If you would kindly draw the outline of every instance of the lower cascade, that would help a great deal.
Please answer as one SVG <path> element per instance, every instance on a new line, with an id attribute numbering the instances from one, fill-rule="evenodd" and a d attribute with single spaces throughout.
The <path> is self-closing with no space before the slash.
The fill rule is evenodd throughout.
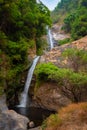
<path id="1" fill-rule="evenodd" d="M 41 56 L 37 56 L 33 61 L 32 65 L 28 72 L 27 78 L 25 84 L 23 93 L 21 94 L 20 105 L 18 106 L 22 107 L 26 107 L 28 98 L 28 93 L 29 87 L 31 83 L 32 78 L 35 67 L 40 57 Z"/>

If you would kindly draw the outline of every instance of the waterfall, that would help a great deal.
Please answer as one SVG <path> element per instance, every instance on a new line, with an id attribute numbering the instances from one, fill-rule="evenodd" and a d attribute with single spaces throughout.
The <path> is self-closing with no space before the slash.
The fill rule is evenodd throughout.
<path id="1" fill-rule="evenodd" d="M 23 93 L 21 94 L 20 105 L 18 106 L 22 107 L 26 107 L 27 103 L 28 95 L 29 86 L 30 86 L 33 74 L 35 67 L 40 57 L 41 56 L 37 56 L 33 61 L 32 65 L 28 72 L 27 78 L 25 84 Z"/>
<path id="2" fill-rule="evenodd" d="M 50 49 L 52 49 L 54 46 L 52 34 L 50 29 L 48 29 L 48 41 L 50 45 Z"/>

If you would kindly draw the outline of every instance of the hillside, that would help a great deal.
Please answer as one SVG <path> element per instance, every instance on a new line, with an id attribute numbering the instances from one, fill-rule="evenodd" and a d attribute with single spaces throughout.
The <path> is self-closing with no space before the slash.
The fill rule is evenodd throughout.
<path id="1" fill-rule="evenodd" d="M 73 42 L 57 47 L 53 48 L 53 49 L 42 56 L 41 57 L 40 62 L 37 67 L 35 71 L 36 79 L 36 84 L 34 90 L 34 102 L 40 106 L 40 107 L 58 112 L 57 114 L 53 114 L 44 121 L 42 125 L 42 130 L 74 130 L 72 129 L 79 130 L 86 130 L 87 128 L 87 115 L 86 117 L 87 107 L 87 36 Z M 73 103 L 78 103 L 76 104 L 71 104 Z M 84 102 L 86 103 L 81 103 Z"/>
<path id="2" fill-rule="evenodd" d="M 74 1 L 72 0 L 61 0 L 58 4 L 54 11 L 51 14 L 52 18 L 54 23 L 56 23 L 60 25 L 62 24 L 63 25 L 62 28 L 63 29 L 67 32 L 71 34 L 71 39 L 74 40 L 78 39 L 86 35 L 87 35 L 87 14 L 86 16 L 87 12 L 87 1 L 85 0 L 78 0 L 80 1 L 76 0 Z"/>
<path id="3" fill-rule="evenodd" d="M 65 59 L 62 58 L 62 54 L 66 49 L 71 48 L 76 48 L 80 50 L 82 50 L 80 49 L 84 50 L 82 49 L 87 50 L 87 36 L 84 37 L 80 39 L 67 44 L 57 47 L 54 48 L 49 52 L 42 56 L 41 57 L 41 62 L 46 62 L 46 63 L 50 62 L 60 67 L 63 67 L 64 65 L 64 67 L 68 65 L 68 63 L 67 59 L 63 58 Z"/>
<path id="4" fill-rule="evenodd" d="M 75 41 L 71 43 L 66 44 L 58 47 L 53 48 L 50 52 L 48 52 L 42 56 L 41 55 L 40 64 L 37 66 L 35 74 L 36 76 L 36 82 L 34 94 L 34 100 L 38 103 L 40 107 L 43 107 L 49 109 L 56 110 L 56 111 L 60 109 L 60 108 L 69 104 L 72 102 L 76 102 L 87 101 L 87 93 L 86 95 L 87 89 L 87 70 L 86 72 L 87 66 L 87 36 L 86 36 L 81 39 Z"/>
<path id="5" fill-rule="evenodd" d="M 72 1 L 74 0 L 61 0 L 57 5 L 55 9 L 53 10 L 55 11 L 52 11 L 51 15 L 53 19 L 54 24 L 56 22 L 60 22 L 58 23 L 63 22 L 63 20 L 66 16 L 68 13 L 69 12 L 70 13 L 74 11 L 76 11 L 74 10 L 78 8 L 79 1 L 78 0 Z"/>

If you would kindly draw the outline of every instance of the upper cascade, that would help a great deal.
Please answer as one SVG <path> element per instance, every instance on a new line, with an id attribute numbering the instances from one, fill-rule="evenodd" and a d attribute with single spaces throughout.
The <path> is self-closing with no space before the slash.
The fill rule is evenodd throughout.
<path id="1" fill-rule="evenodd" d="M 54 46 L 53 40 L 52 33 L 50 29 L 48 29 L 48 40 L 50 45 L 50 49 L 52 49 Z"/>
<path id="2" fill-rule="evenodd" d="M 24 90 L 21 96 L 20 105 L 18 106 L 25 107 L 26 107 L 28 98 L 28 92 L 31 82 L 34 70 L 37 63 L 40 57 L 41 56 L 37 56 L 33 61 L 32 65 L 28 72 L 27 78 L 25 83 Z"/>

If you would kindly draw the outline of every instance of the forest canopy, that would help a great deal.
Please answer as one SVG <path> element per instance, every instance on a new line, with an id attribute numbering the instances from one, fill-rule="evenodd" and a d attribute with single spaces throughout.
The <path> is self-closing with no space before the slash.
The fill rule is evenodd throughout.
<path id="1" fill-rule="evenodd" d="M 20 82 L 16 79 L 20 79 L 17 77 L 19 77 L 26 67 L 28 63 L 27 59 L 28 55 L 28 49 L 33 46 L 36 46 L 37 42 L 37 38 L 38 40 L 45 32 L 46 25 L 51 25 L 50 14 L 50 12 L 46 6 L 45 6 L 41 3 L 37 4 L 35 0 L 0 0 L 0 78 L 1 80 L 5 80 L 6 84 L 10 86 L 18 86 L 16 85 Z M 0 81 L 0 86 L 4 86 L 3 85 Z M 37 49 L 38 51 L 38 48 Z"/>
<path id="2" fill-rule="evenodd" d="M 65 31 L 71 34 L 71 38 L 74 40 L 78 39 L 86 35 L 87 35 L 87 28 L 86 30 L 87 26 L 87 0 L 61 0 L 58 4 L 54 11 L 52 13 L 52 18 L 54 23 L 58 22 L 59 23 L 64 25 L 63 28 Z"/>

